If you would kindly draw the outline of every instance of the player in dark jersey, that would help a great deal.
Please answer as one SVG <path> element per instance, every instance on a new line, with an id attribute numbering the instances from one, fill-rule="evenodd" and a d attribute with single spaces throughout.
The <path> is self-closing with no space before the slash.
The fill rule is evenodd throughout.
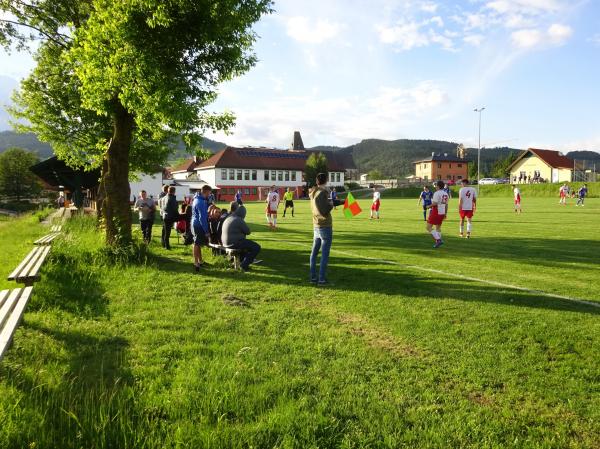
<path id="1" fill-rule="evenodd" d="M 423 190 L 420 194 L 418 202 L 419 205 L 422 204 L 424 221 L 427 221 L 427 210 L 431 204 L 433 194 L 430 190 L 428 186 L 423 186 Z"/>

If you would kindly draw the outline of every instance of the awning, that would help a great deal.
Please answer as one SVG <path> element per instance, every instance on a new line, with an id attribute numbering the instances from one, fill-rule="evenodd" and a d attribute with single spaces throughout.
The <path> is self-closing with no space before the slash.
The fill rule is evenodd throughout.
<path id="1" fill-rule="evenodd" d="M 84 189 L 92 189 L 99 185 L 101 173 L 100 169 L 93 169 L 86 172 L 83 168 L 75 169 L 67 166 L 64 161 L 60 160 L 55 156 L 38 163 L 30 168 L 30 170 L 48 184 L 54 187 L 64 186 L 67 190 L 74 191 L 79 188 Z"/>

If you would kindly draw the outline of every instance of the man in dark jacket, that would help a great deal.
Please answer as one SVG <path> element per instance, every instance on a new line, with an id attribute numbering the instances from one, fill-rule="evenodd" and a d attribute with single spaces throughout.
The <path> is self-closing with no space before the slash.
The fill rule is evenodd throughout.
<path id="1" fill-rule="evenodd" d="M 222 235 L 223 246 L 227 248 L 239 249 L 245 251 L 244 257 L 241 263 L 241 268 L 245 271 L 250 270 L 249 265 L 253 263 L 261 248 L 259 244 L 246 238 L 251 232 L 244 220 L 246 215 L 246 207 L 240 206 L 226 218 L 223 224 Z"/>
<path id="2" fill-rule="evenodd" d="M 168 196 L 161 198 L 161 214 L 163 218 L 162 247 L 170 251 L 170 236 L 174 223 L 178 221 L 179 217 L 178 205 L 175 194 L 176 190 L 174 186 L 170 186 L 168 190 Z"/>

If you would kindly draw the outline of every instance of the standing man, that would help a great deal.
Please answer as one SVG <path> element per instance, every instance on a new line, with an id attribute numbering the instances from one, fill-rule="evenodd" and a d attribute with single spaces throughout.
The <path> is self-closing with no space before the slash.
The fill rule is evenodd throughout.
<path id="1" fill-rule="evenodd" d="M 201 267 L 204 265 L 201 251 L 201 247 L 208 244 L 209 241 L 210 231 L 208 220 L 208 215 L 209 203 L 208 199 L 212 191 L 211 187 L 207 185 L 204 185 L 199 193 L 197 190 L 192 203 L 192 213 L 191 226 L 193 238 L 193 246 L 194 268 L 195 272 L 199 272 Z"/>
<path id="2" fill-rule="evenodd" d="M 472 218 L 475 211 L 477 198 L 476 191 L 473 187 L 468 186 L 469 182 L 466 178 L 461 181 L 462 186 L 459 192 L 459 206 L 460 226 L 459 224 L 460 237 L 464 237 L 464 220 L 467 219 L 467 229 L 466 238 L 470 238 L 472 229 Z"/>
<path id="3" fill-rule="evenodd" d="M 370 215 L 370 219 L 373 219 L 374 215 L 379 220 L 380 198 L 381 194 L 380 193 L 375 186 L 374 188 L 373 186 L 373 201 L 371 207 Z"/>
<path id="4" fill-rule="evenodd" d="M 584 206 L 584 201 L 588 191 L 587 186 L 585 183 L 578 191 L 578 199 L 576 205 L 576 206 L 580 206 L 578 205 Z"/>
<path id="5" fill-rule="evenodd" d="M 235 195 L 235 201 L 237 202 L 238 206 L 242 206 L 243 204 L 242 197 L 242 193 L 240 189 L 238 189 Z"/>
<path id="6" fill-rule="evenodd" d="M 294 217 L 294 204 L 293 200 L 294 198 L 294 194 L 290 186 L 287 190 L 284 194 L 284 199 L 285 203 L 283 216 L 285 218 L 288 207 L 291 208 L 292 212 L 292 217 Z"/>
<path id="7" fill-rule="evenodd" d="M 337 192 L 335 187 L 333 187 L 331 193 L 331 201 L 333 202 L 334 206 L 334 210 L 337 209 L 336 204 L 335 206 L 337 199 Z"/>
<path id="8" fill-rule="evenodd" d="M 266 200 L 266 215 L 267 221 L 272 231 L 276 230 L 277 222 L 277 211 L 280 201 L 279 193 L 276 190 L 274 184 L 271 188 Z"/>
<path id="9" fill-rule="evenodd" d="M 162 191 L 159 193 L 157 203 L 161 220 L 163 220 L 163 226 L 161 230 L 161 241 L 164 242 L 164 229 L 163 207 L 163 200 L 166 201 L 168 193 L 169 185 L 163 185 L 162 187 Z M 163 246 L 164 248 L 164 243 Z"/>
<path id="10" fill-rule="evenodd" d="M 515 213 L 521 213 L 521 197 L 520 190 L 517 186 L 513 184 L 514 203 L 514 207 Z"/>
<path id="11" fill-rule="evenodd" d="M 136 200 L 134 209 L 138 211 L 141 231 L 143 236 L 143 241 L 147 244 L 151 242 L 152 228 L 156 206 L 153 199 L 147 197 L 147 192 L 143 189 L 140 193 L 140 197 Z"/>
<path id="12" fill-rule="evenodd" d="M 179 214 L 177 202 L 175 194 L 176 189 L 173 185 L 168 188 L 168 194 L 161 199 L 161 214 L 163 218 L 162 247 L 170 251 L 170 236 L 173 225 L 179 220 Z"/>
<path id="13" fill-rule="evenodd" d="M 559 205 L 561 204 L 566 206 L 567 202 L 567 198 L 569 190 L 569 189 L 566 183 L 565 183 L 560 187 L 559 192 L 559 197 L 560 197 L 559 201 Z"/>
<path id="14" fill-rule="evenodd" d="M 313 220 L 313 244 L 310 259 L 310 282 L 322 286 L 326 286 L 329 284 L 327 278 L 327 268 L 331 245 L 333 236 L 331 211 L 335 205 L 340 205 L 340 202 L 334 203 L 329 199 L 329 193 L 326 187 L 328 177 L 326 173 L 319 173 L 316 178 L 316 186 L 312 187 L 309 192 L 309 196 Z M 319 272 L 317 277 L 316 261 L 319 251 L 321 251 L 321 256 Z"/>
<path id="15" fill-rule="evenodd" d="M 435 184 L 436 191 L 433 195 L 432 200 L 432 204 L 427 208 L 431 208 L 431 212 L 427 221 L 426 229 L 432 236 L 435 241 L 434 248 L 438 248 L 444 244 L 442 239 L 441 228 L 443 221 L 446 217 L 447 210 L 448 196 L 444 189 L 444 181 L 438 180 Z M 434 225 L 436 229 L 433 229 Z"/>
<path id="16" fill-rule="evenodd" d="M 418 204 L 418 205 L 422 204 L 424 221 L 427 221 L 427 210 L 431 204 L 433 194 L 430 190 L 428 186 L 424 186 L 422 191 L 419 197 Z"/>

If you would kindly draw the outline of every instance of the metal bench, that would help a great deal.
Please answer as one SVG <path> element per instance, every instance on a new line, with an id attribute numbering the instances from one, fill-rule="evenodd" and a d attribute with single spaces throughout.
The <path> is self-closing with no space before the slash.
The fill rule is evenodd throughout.
<path id="1" fill-rule="evenodd" d="M 232 258 L 234 267 L 234 269 L 239 270 L 241 267 L 241 258 L 243 251 L 239 249 L 227 248 L 217 244 L 209 243 L 208 245 L 213 251 L 213 255 L 220 251 L 220 254 L 224 254 Z"/>
<path id="2" fill-rule="evenodd" d="M 29 253 L 12 273 L 8 276 L 8 280 L 13 280 L 20 283 L 23 283 L 27 286 L 32 285 L 34 281 L 39 280 L 40 276 L 41 267 L 47 256 L 50 250 L 51 246 L 38 246 Z"/>
<path id="3" fill-rule="evenodd" d="M 4 290 L 0 291 L 0 360 L 3 356 L 10 345 L 14 333 L 22 318 L 23 314 L 32 292 L 33 287 L 29 286 L 22 288 L 18 288 L 11 290 Z"/>

